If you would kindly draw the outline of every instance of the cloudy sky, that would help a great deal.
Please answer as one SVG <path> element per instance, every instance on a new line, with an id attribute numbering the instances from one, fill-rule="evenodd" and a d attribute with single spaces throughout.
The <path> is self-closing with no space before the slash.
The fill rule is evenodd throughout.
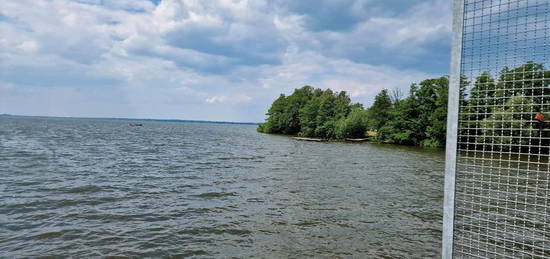
<path id="1" fill-rule="evenodd" d="M 0 113 L 27 115 L 185 119 L 262 122 L 271 102 L 281 93 L 291 93 L 293 89 L 304 85 L 348 91 L 356 102 L 370 104 L 374 95 L 383 88 L 408 88 L 411 82 L 448 73 L 451 29 L 450 0 L 169 0 L 14 0 L 0 2 Z"/>

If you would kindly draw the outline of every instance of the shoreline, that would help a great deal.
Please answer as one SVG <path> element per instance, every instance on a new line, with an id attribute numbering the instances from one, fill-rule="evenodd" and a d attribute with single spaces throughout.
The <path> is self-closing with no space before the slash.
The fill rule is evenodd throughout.
<path id="1" fill-rule="evenodd" d="M 367 143 L 372 144 L 396 146 L 409 147 L 428 149 L 446 149 L 443 147 L 430 147 L 414 145 L 410 145 L 391 143 L 377 142 L 379 141 L 372 140 L 372 137 L 353 139 L 355 138 L 337 139 L 327 139 L 319 138 L 301 137 L 294 135 L 279 134 L 275 134 L 259 132 L 261 134 L 271 135 L 285 137 L 290 138 L 297 141 L 311 142 L 326 143 Z"/>
<path id="2" fill-rule="evenodd" d="M 319 142 L 350 142 L 354 143 L 369 142 L 369 138 L 360 138 L 354 139 L 354 138 L 334 139 L 312 138 L 306 137 L 291 137 L 292 139 L 300 141 Z"/>

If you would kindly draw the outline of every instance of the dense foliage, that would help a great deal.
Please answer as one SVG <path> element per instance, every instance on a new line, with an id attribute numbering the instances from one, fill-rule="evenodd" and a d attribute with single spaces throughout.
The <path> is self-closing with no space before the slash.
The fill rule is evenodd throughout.
<path id="1" fill-rule="evenodd" d="M 548 116 L 550 105 L 550 71 L 544 69 L 543 65 L 530 62 L 514 69 L 504 68 L 496 79 L 490 73 L 484 73 L 475 79 L 468 96 L 461 97 L 461 115 L 460 119 L 463 123 L 461 132 L 459 133 L 461 143 L 484 143 L 475 148 L 491 151 L 504 150 L 512 150 L 525 153 L 537 152 L 536 146 L 547 148 L 550 144 L 548 133 L 540 130 L 541 124 L 534 120 L 534 115 L 539 112 L 543 112 Z M 548 122 L 545 127 L 549 127 Z"/>
<path id="2" fill-rule="evenodd" d="M 361 138 L 371 135 L 376 142 L 437 147 L 445 145 L 449 77 L 443 77 L 424 80 L 418 84 L 412 84 L 408 95 L 403 98 L 398 90 L 391 92 L 385 89 L 377 95 L 371 107 L 364 109 L 361 104 L 353 103 L 346 92 L 334 92 L 330 89 L 322 90 L 307 86 L 297 89 L 289 96 L 281 95 L 272 105 L 267 114 L 267 121 L 258 127 L 258 131 L 266 133 L 286 134 L 329 139 Z M 542 65 L 530 62 L 514 69 L 504 69 L 496 80 L 488 73 L 483 73 L 470 83 L 466 77 L 462 78 L 460 94 L 462 130 L 460 134 L 462 142 L 472 142 L 497 144 L 518 145 L 532 144 L 533 138 L 537 132 L 532 122 L 532 115 L 547 108 L 550 103 L 550 71 L 545 71 Z"/>
<path id="3" fill-rule="evenodd" d="M 409 145 L 417 145 L 437 147 L 445 144 L 448 85 L 449 81 L 447 76 L 442 78 L 428 79 L 423 81 L 418 84 L 413 84 L 410 88 L 409 96 L 401 100 L 394 100 L 386 112 L 390 115 L 383 121 L 373 124 L 373 130 L 379 131 L 377 138 L 379 142 Z M 378 111 L 373 112 L 378 113 Z"/>
<path id="4" fill-rule="evenodd" d="M 366 115 L 361 104 L 352 104 L 349 95 L 345 92 L 334 92 L 330 89 L 324 90 L 318 89 L 308 86 L 304 86 L 288 96 L 282 95 L 276 99 L 267 113 L 268 119 L 258 127 L 258 131 L 266 133 L 273 133 L 295 135 L 310 137 L 329 138 L 327 139 L 362 137 L 366 131 Z"/>
<path id="5" fill-rule="evenodd" d="M 259 126 L 258 131 L 266 133 L 286 134 L 329 139 L 362 138 L 367 137 L 368 131 L 377 132 L 376 140 L 380 142 L 413 145 L 440 146 L 444 143 L 448 84 L 448 77 L 424 80 L 418 85 L 412 84 L 409 97 L 402 99 L 397 91 L 391 96 L 388 90 L 384 89 L 376 96 L 373 105 L 365 110 L 361 104 L 351 102 L 349 95 L 345 92 L 334 92 L 330 89 L 322 90 L 307 86 L 297 89 L 289 96 L 281 95 L 272 105 L 267 114 L 267 121 Z"/>

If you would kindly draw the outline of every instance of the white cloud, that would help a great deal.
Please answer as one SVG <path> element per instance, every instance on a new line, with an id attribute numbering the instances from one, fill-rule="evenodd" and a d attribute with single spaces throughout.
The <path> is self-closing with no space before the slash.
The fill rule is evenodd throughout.
<path id="1" fill-rule="evenodd" d="M 252 100 L 252 97 L 249 96 L 245 94 L 229 94 L 227 95 L 223 95 L 213 96 L 206 99 L 205 101 L 210 104 L 227 102 L 234 103 L 246 103 Z"/>
<path id="2" fill-rule="evenodd" d="M 224 102 L 226 99 L 226 97 L 224 96 L 215 96 L 208 98 L 205 100 L 206 102 L 211 104 L 220 102 Z"/>
<path id="3" fill-rule="evenodd" d="M 255 69 L 251 71 L 241 71 L 241 73 L 254 73 L 259 75 L 258 81 L 265 91 L 271 93 L 274 99 L 279 92 L 290 93 L 293 89 L 306 85 L 310 85 L 323 88 L 329 88 L 339 91 L 348 91 L 355 101 L 359 101 L 365 103 L 370 103 L 372 98 L 382 89 L 389 89 L 398 88 L 406 91 L 412 82 L 418 82 L 423 79 L 436 76 L 413 70 L 403 70 L 385 66 L 377 66 L 355 62 L 344 59 L 329 58 L 314 52 L 293 52 L 291 51 L 286 54 L 282 64 L 279 66 L 273 66 Z"/>
<path id="4" fill-rule="evenodd" d="M 348 29 L 313 31 L 307 27 L 312 15 L 305 12 L 295 12 L 280 1 L 164 0 L 156 6 L 145 0 L 83 0 L 75 1 L 61 0 L 41 1 L 21 0 L 0 2 L 0 86 L 9 105 L 2 104 L 0 112 L 52 115 L 86 116 L 109 116 L 106 107 L 133 116 L 141 117 L 222 120 L 261 121 L 266 110 L 257 109 L 251 117 L 250 104 L 265 109 L 280 92 L 289 93 L 295 88 L 307 85 L 350 92 L 355 101 L 367 102 L 382 88 L 407 88 L 411 82 L 420 80 L 431 75 L 414 68 L 399 68 L 389 65 L 374 64 L 369 60 L 378 53 L 366 51 L 372 47 L 409 57 L 421 56 L 423 45 L 446 38 L 450 30 L 449 13 L 436 10 L 446 10 L 448 4 L 441 0 L 426 1 L 399 15 L 373 16 L 361 11 L 371 4 L 371 0 L 355 0 L 349 13 L 360 20 Z M 65 99 L 86 100 L 87 106 L 81 106 Z M 36 102 L 37 94 L 50 100 Z"/>
<path id="5" fill-rule="evenodd" d="M 418 48 L 420 44 L 427 42 L 434 41 L 449 36 L 451 32 L 451 24 L 450 5 L 445 1 L 428 1 L 416 6 L 407 12 L 403 17 L 385 18 L 373 18 L 368 22 L 361 25 L 359 30 L 365 30 L 366 33 L 381 31 L 385 31 L 381 38 L 383 44 L 392 47 L 400 47 L 407 46 L 408 50 L 411 45 Z"/>
<path id="6" fill-rule="evenodd" d="M 39 48 L 39 46 L 37 42 L 35 41 L 25 41 L 16 47 L 24 51 L 29 52 L 34 52 L 38 50 Z"/>

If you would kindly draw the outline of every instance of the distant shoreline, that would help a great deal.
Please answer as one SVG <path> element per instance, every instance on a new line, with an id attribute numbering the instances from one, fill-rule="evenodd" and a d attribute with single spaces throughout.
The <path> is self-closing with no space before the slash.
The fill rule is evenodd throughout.
<path id="1" fill-rule="evenodd" d="M 51 116 L 42 116 L 22 115 L 0 114 L 0 118 L 4 117 L 5 118 L 42 118 L 61 119 L 65 119 L 88 120 L 102 120 L 125 121 L 138 121 L 161 122 L 167 122 L 190 123 L 216 124 L 244 125 L 258 125 L 261 123 L 249 122 L 238 122 L 218 121 L 196 120 L 191 120 L 169 119 L 154 119 L 132 118 L 119 118 L 97 117 L 73 117 Z"/>

